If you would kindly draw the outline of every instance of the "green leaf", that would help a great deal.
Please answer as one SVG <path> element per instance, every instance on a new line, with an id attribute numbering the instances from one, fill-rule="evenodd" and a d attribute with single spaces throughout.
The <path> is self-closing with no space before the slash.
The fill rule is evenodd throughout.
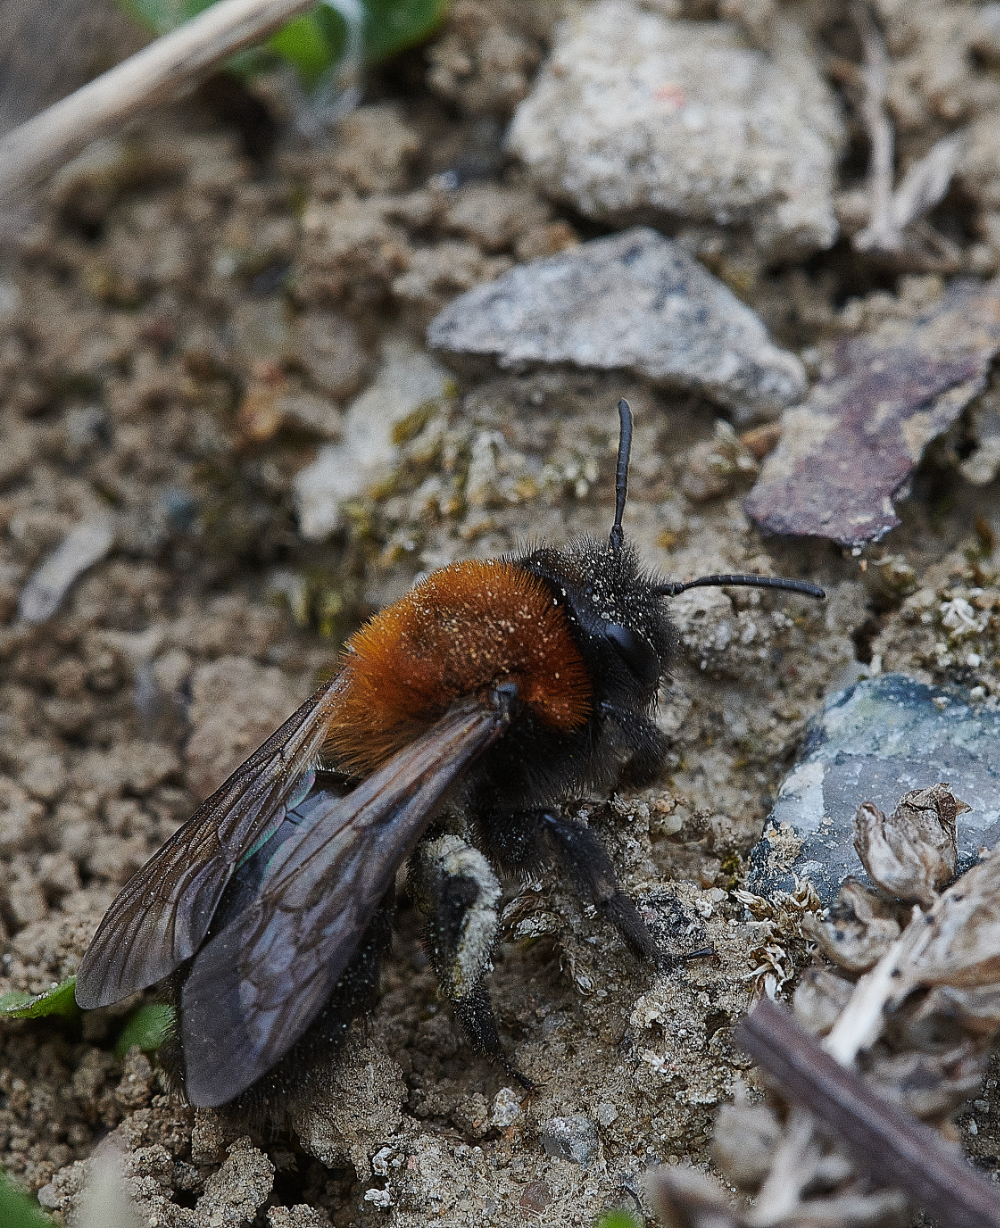
<path id="1" fill-rule="evenodd" d="M 261 48 L 242 52 L 229 61 L 229 69 L 240 74 L 249 74 L 268 67 L 268 52 L 272 63 L 275 58 L 291 64 L 306 87 L 315 86 L 326 73 L 340 62 L 348 42 L 346 22 L 335 1 L 331 4 L 322 3 L 310 12 L 294 19 L 269 38 Z M 427 38 L 441 22 L 448 8 L 449 0 L 362 0 L 363 22 L 363 55 L 366 63 L 378 63 Z M 203 11 L 214 0 L 118 0 L 121 7 L 134 19 L 159 35 L 169 32 Z"/>
<path id="2" fill-rule="evenodd" d="M 192 18 L 209 6 L 214 0 L 119 0 L 121 7 L 135 20 L 159 35 L 169 32 Z"/>
<path id="3" fill-rule="evenodd" d="M 315 82 L 339 55 L 339 47 L 335 52 L 327 33 L 315 13 L 309 13 L 292 20 L 269 38 L 267 46 L 278 56 L 294 66 L 301 79 L 308 83 Z"/>
<path id="4" fill-rule="evenodd" d="M 115 1053 L 119 1056 L 124 1056 L 136 1044 L 143 1052 L 152 1052 L 158 1049 L 167 1038 L 173 1027 L 175 1016 L 174 1010 L 170 1005 L 153 1003 L 140 1006 L 129 1018 L 119 1037 L 115 1047 Z"/>
<path id="5" fill-rule="evenodd" d="M 6 1228 L 54 1228 L 54 1221 L 42 1211 L 31 1197 L 23 1192 L 5 1175 L 0 1172 L 0 1223 Z"/>
<path id="6" fill-rule="evenodd" d="M 597 1228 L 638 1228 L 638 1222 L 635 1216 L 623 1209 L 617 1209 L 606 1213 L 597 1221 Z"/>
<path id="7" fill-rule="evenodd" d="M 365 0 L 364 7 L 366 12 L 365 31 L 366 60 L 376 63 L 418 43 L 430 35 L 443 19 L 447 11 L 449 0 Z"/>
<path id="8" fill-rule="evenodd" d="M 14 991 L 0 996 L 0 1016 L 11 1019 L 36 1018 L 52 1015 L 67 1017 L 77 1017 L 80 1009 L 76 1004 L 74 996 L 75 975 L 67 979 L 46 993 L 35 995 Z"/>

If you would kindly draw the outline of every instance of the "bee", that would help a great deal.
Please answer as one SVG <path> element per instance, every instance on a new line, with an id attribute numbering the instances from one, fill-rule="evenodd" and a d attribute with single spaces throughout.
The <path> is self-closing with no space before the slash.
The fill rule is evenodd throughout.
<path id="1" fill-rule="evenodd" d="M 454 564 L 433 573 L 349 638 L 335 673 L 234 773 L 131 879 L 110 907 L 82 961 L 74 992 L 81 1008 L 99 1008 L 165 980 L 177 1006 L 176 1038 L 165 1062 L 189 1103 L 273 1117 L 306 1096 L 319 1069 L 334 1059 L 351 1021 L 376 1001 L 380 963 L 390 941 L 398 870 L 407 862 L 412 894 L 426 916 L 428 949 L 437 977 L 472 1045 L 530 1088 L 505 1054 L 485 982 L 497 934 L 500 881 L 552 866 L 614 927 L 635 954 L 662 967 L 668 964 L 633 902 L 621 891 L 608 852 L 592 830 L 562 813 L 561 802 L 622 784 L 650 784 L 661 766 L 666 741 L 653 719 L 658 693 L 676 644 L 665 600 L 696 586 L 749 585 L 824 597 L 812 583 L 763 576 L 713 575 L 683 583 L 662 580 L 644 571 L 622 528 L 632 433 L 630 406 L 621 400 L 614 522 L 607 542 L 585 537 L 560 549 L 544 545 L 522 554 Z"/>

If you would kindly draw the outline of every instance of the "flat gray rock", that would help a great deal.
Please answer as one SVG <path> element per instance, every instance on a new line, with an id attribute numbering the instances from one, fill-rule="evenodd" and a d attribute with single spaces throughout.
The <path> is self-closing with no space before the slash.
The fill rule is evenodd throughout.
<path id="1" fill-rule="evenodd" d="M 625 0 L 602 0 L 573 10 L 558 29 L 551 54 L 528 97 L 518 106 L 508 136 L 508 147 L 521 159 L 536 185 L 552 197 L 570 202 L 585 215 L 620 225 L 665 215 L 672 219 L 748 228 L 760 253 L 796 259 L 833 244 L 838 232 L 833 209 L 835 167 L 844 136 L 838 106 L 799 30 L 778 16 L 773 23 L 772 51 L 750 48 L 735 25 L 719 22 L 671 19 Z"/>
<path id="2" fill-rule="evenodd" d="M 583 368 L 628 370 L 661 385 L 697 390 L 732 409 L 737 422 L 774 414 L 778 409 L 802 399 L 807 380 L 799 358 L 773 345 L 760 318 L 678 245 L 650 228 L 636 228 L 514 268 L 490 283 L 478 286 L 453 301 L 432 322 L 427 334 L 430 346 L 453 358 L 489 357 L 503 368 L 521 368 L 537 364 L 570 364 Z"/>
<path id="3" fill-rule="evenodd" d="M 547 1154 L 571 1161 L 584 1167 L 588 1166 L 595 1157 L 599 1146 L 598 1134 L 593 1122 L 588 1117 L 579 1114 L 563 1117 L 553 1117 L 541 1123 L 538 1130 L 539 1138 Z"/>
<path id="4" fill-rule="evenodd" d="M 944 783 L 972 810 L 957 817 L 959 870 L 975 862 L 980 847 L 991 847 L 1000 837 L 1000 711 L 966 703 L 950 692 L 923 684 L 898 672 L 864 680 L 834 695 L 810 726 L 802 756 L 783 783 L 766 828 L 789 824 L 802 846 L 789 858 L 787 833 L 764 837 L 752 851 L 748 889 L 762 895 L 793 889 L 795 877 L 811 881 L 824 903 L 831 904 L 848 873 L 868 882 L 853 844 L 853 818 L 860 803 L 870 800 L 889 815 L 905 792 Z"/>

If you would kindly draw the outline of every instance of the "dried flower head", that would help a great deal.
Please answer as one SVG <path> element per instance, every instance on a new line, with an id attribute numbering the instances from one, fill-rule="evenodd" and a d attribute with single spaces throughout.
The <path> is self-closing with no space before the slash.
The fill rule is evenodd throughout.
<path id="1" fill-rule="evenodd" d="M 683 1164 L 672 1166 L 663 1165 L 650 1171 L 646 1183 L 650 1200 L 661 1223 L 667 1228 L 748 1228 L 748 1221 L 729 1202 L 724 1191 L 707 1175 L 690 1165 Z"/>
<path id="2" fill-rule="evenodd" d="M 995 848 L 985 859 L 967 871 L 941 897 L 927 920 L 927 927 L 906 972 L 914 984 L 983 987 L 1000 985 L 1000 849 Z"/>
<path id="3" fill-rule="evenodd" d="M 664 1165 L 651 1171 L 646 1180 L 649 1197 L 659 1221 L 668 1228 L 786 1228 L 889 1228 L 909 1222 L 905 1198 L 897 1190 L 883 1189 L 862 1192 L 847 1160 L 815 1146 L 809 1148 L 794 1182 L 817 1186 L 823 1190 L 819 1197 L 794 1198 L 785 1188 L 762 1194 L 749 1216 L 731 1204 L 724 1190 L 703 1172 L 688 1165 Z"/>
<path id="4" fill-rule="evenodd" d="M 985 1071 L 986 1055 L 975 1049 L 971 1043 L 964 1043 L 943 1052 L 906 1051 L 892 1054 L 878 1054 L 867 1072 L 886 1098 L 896 1101 L 917 1118 L 942 1120 L 979 1089 Z"/>
<path id="5" fill-rule="evenodd" d="M 792 1004 L 796 1020 L 812 1034 L 821 1036 L 828 1033 L 849 1001 L 854 989 L 854 982 L 825 968 L 811 967 L 804 971 L 793 995 Z"/>
<path id="6" fill-rule="evenodd" d="M 723 1104 L 717 1114 L 712 1140 L 713 1159 L 731 1182 L 745 1190 L 755 1190 L 767 1176 L 775 1153 L 783 1137 L 783 1128 L 775 1110 L 765 1105 Z"/>
<path id="7" fill-rule="evenodd" d="M 796 953 L 801 960 L 802 917 L 820 912 L 821 903 L 814 887 L 806 880 L 796 880 L 794 892 L 775 891 L 769 898 L 740 889 L 734 892 L 735 898 L 747 908 L 752 917 L 755 930 L 748 954 L 750 969 L 742 978 L 751 983 L 754 993 L 774 997 L 794 975 L 797 961 Z"/>
<path id="8" fill-rule="evenodd" d="M 939 984 L 933 988 L 920 1003 L 908 1030 L 912 1032 L 926 1021 L 934 1036 L 940 1035 L 943 1025 L 949 1024 L 981 1041 L 990 1040 L 1000 1029 L 1000 985 L 989 985 L 981 987 L 963 988 Z"/>
<path id="9" fill-rule="evenodd" d="M 893 905 L 883 899 L 877 891 L 865 886 L 852 877 L 848 877 L 841 888 L 836 904 L 830 909 L 828 920 L 822 921 L 814 914 L 805 914 L 800 922 L 803 933 L 812 940 L 831 961 L 850 972 L 864 972 L 873 966 L 899 937 L 900 927 Z"/>
<path id="10" fill-rule="evenodd" d="M 939 784 L 930 788 L 908 792 L 903 796 L 890 818 L 869 801 L 859 807 L 854 820 L 855 834 L 854 844 L 863 865 L 874 882 L 890 897 L 932 905 L 939 889 L 955 874 L 957 853 L 956 816 L 971 808 L 954 797 L 947 785 Z"/>

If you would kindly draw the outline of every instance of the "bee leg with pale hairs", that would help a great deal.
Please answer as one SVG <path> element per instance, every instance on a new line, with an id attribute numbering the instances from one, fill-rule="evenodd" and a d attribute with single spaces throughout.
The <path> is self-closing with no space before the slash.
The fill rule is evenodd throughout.
<path id="1" fill-rule="evenodd" d="M 501 1066 L 505 1071 L 528 1089 L 534 1085 L 513 1067 L 499 1039 L 496 1020 L 483 979 L 492 968 L 491 957 L 496 940 L 500 884 L 484 855 L 457 835 L 445 834 L 424 839 L 410 861 L 410 881 L 415 901 L 427 919 L 426 944 L 442 993 L 450 1002 L 473 1047 Z"/>

